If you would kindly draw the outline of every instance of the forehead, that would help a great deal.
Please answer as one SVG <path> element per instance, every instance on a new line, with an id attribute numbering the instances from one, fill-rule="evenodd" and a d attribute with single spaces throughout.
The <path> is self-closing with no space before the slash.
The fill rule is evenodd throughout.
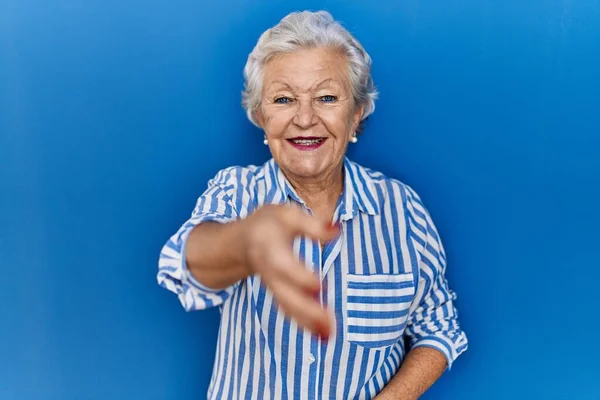
<path id="1" fill-rule="evenodd" d="M 284 53 L 273 58 L 265 65 L 264 76 L 264 85 L 267 90 L 276 86 L 289 86 L 298 90 L 309 90 L 317 84 L 327 80 L 327 83 L 323 86 L 340 86 L 344 89 L 349 87 L 347 63 L 345 56 L 338 51 L 324 48 L 316 48 L 312 49 L 303 49 L 288 53 Z"/>

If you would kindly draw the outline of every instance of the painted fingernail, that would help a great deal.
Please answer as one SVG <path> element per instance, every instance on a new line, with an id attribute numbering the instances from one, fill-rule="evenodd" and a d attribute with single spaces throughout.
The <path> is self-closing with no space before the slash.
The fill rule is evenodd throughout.
<path id="1" fill-rule="evenodd" d="M 318 323 L 317 327 L 317 331 L 320 337 L 325 340 L 329 338 L 329 328 L 323 323 Z"/>

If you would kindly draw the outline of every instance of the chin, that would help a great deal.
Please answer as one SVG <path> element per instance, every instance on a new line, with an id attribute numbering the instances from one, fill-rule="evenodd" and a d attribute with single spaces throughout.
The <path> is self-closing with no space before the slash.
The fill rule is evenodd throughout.
<path id="1" fill-rule="evenodd" d="M 306 178 L 317 177 L 324 173 L 326 169 L 323 166 L 321 162 L 317 162 L 317 160 L 303 160 L 283 165 L 284 169 L 288 171 L 292 174 L 298 177 Z"/>

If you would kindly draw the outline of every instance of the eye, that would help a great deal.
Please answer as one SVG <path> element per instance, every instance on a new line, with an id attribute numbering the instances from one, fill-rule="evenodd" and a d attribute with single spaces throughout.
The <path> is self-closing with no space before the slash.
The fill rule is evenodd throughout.
<path id="1" fill-rule="evenodd" d="M 274 103 L 279 104 L 288 104 L 290 101 L 291 103 L 291 99 L 287 97 L 280 97 L 275 99 Z"/>
<path id="2" fill-rule="evenodd" d="M 332 95 L 324 95 L 326 96 L 322 96 L 318 99 L 322 102 L 327 103 L 331 103 L 337 101 L 337 97 Z"/>

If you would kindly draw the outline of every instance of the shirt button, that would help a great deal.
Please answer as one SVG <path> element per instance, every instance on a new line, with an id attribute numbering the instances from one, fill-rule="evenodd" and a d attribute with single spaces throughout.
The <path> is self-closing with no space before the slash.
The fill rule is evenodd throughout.
<path id="1" fill-rule="evenodd" d="M 314 354 L 309 354 L 308 357 L 308 361 L 310 364 L 314 363 L 316 359 L 315 358 L 313 355 Z"/>

